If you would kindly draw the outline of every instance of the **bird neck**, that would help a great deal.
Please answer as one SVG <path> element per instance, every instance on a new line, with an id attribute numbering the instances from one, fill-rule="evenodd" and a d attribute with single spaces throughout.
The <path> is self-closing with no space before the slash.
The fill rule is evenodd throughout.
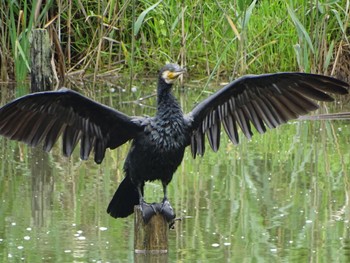
<path id="1" fill-rule="evenodd" d="M 158 86 L 157 103 L 157 115 L 160 117 L 166 117 L 170 115 L 174 115 L 181 114 L 182 116 L 182 111 L 179 104 L 174 96 L 171 92 L 172 84 L 168 84 L 164 82 L 160 82 Z"/>

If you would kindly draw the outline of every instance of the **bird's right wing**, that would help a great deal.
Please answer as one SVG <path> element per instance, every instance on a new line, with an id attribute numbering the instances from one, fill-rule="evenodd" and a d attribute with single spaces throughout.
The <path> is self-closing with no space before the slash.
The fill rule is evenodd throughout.
<path id="1" fill-rule="evenodd" d="M 80 155 L 83 160 L 87 159 L 91 151 L 94 150 L 95 160 L 96 163 L 101 163 L 104 157 L 106 148 L 113 149 L 123 144 L 137 135 L 142 129 L 141 125 L 130 117 L 118 111 L 96 102 L 74 91 L 63 88 L 63 89 L 53 92 L 40 92 L 27 95 L 17 99 L 3 106 L 0 110 L 0 134 L 13 140 L 21 141 L 33 146 L 35 146 L 42 142 L 44 150 L 49 151 L 62 133 L 63 149 L 64 156 L 70 156 L 78 142 L 80 141 Z"/>
<path id="2" fill-rule="evenodd" d="M 266 127 L 274 128 L 281 124 L 298 117 L 318 108 L 318 106 L 314 101 L 331 101 L 334 99 L 326 93 L 341 94 L 347 94 L 350 86 L 346 83 L 330 77 L 320 75 L 303 73 L 295 73 L 282 73 L 244 76 L 230 83 L 201 102 L 186 116 L 191 132 L 191 147 L 193 158 L 198 154 L 203 156 L 205 149 L 205 134 L 207 135 L 210 146 L 215 152 L 219 148 L 221 129 L 221 122 L 227 134 L 234 144 L 239 143 L 238 127 L 242 130 L 244 135 L 249 138 L 252 136 L 251 125 L 252 123 L 259 133 L 265 133 Z"/>

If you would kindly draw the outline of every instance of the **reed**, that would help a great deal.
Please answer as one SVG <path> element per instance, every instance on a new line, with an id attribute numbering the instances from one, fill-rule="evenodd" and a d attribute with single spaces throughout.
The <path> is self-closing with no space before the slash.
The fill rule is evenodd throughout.
<path id="1" fill-rule="evenodd" d="M 330 74 L 347 41 L 349 0 L 329 1 L 330 2 L 297 0 L 283 1 L 245 1 L 241 0 L 229 1 L 179 1 L 161 0 L 156 2 L 145 0 L 138 1 L 132 0 L 105 0 L 94 2 L 86 0 L 50 0 L 44 4 L 40 1 L 24 1 L 13 4 L 2 1 L 0 28 L 1 33 L 0 42 L 1 51 L 0 55 L 1 61 L 14 61 L 17 82 L 26 78 L 30 65 L 28 58 L 28 49 L 31 29 L 35 27 L 54 27 L 63 51 L 59 56 L 64 56 L 68 75 L 78 72 L 92 76 L 95 82 L 101 72 L 111 72 L 115 75 L 115 70 L 128 74 L 132 82 L 136 72 L 156 72 L 161 65 L 168 61 L 176 61 L 186 66 L 191 74 L 212 76 L 215 80 L 224 77 L 228 80 L 246 73 L 255 73 L 299 70 Z M 5 65 L 6 69 L 2 67 L 1 78 L 6 81 L 10 67 Z"/>

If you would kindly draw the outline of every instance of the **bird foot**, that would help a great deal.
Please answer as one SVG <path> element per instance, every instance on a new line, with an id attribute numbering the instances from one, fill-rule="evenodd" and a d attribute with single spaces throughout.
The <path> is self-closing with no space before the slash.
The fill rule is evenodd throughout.
<path id="1" fill-rule="evenodd" d="M 140 205 L 140 209 L 142 214 L 142 218 L 143 218 L 145 224 L 147 224 L 152 217 L 159 211 L 159 208 L 156 203 L 149 204 L 145 202 L 141 202 Z"/>
<path id="2" fill-rule="evenodd" d="M 164 216 L 168 223 L 171 222 L 173 222 L 175 218 L 175 214 L 173 208 L 171 206 L 169 201 L 165 198 L 164 198 L 162 202 L 162 205 L 159 212 Z"/>
<path id="3" fill-rule="evenodd" d="M 173 222 L 175 218 L 175 214 L 172 207 L 171 207 L 170 203 L 167 199 L 163 199 L 162 203 L 161 204 L 157 203 L 151 203 L 151 204 L 144 202 L 145 201 L 140 202 L 140 208 L 144 222 L 146 225 L 152 217 L 158 213 L 163 215 L 169 224 Z"/>

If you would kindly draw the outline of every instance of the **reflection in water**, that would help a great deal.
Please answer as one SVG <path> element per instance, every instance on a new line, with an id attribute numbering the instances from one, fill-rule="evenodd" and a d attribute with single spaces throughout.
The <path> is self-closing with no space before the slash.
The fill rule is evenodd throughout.
<path id="1" fill-rule="evenodd" d="M 168 255 L 166 254 L 144 254 L 140 253 L 142 254 L 135 254 L 134 257 L 134 262 L 137 263 L 167 263 L 168 261 Z"/>
<path id="2" fill-rule="evenodd" d="M 32 217 L 34 226 L 39 227 L 47 226 L 47 218 L 51 218 L 52 205 L 53 201 L 54 189 L 54 179 L 52 175 L 52 170 L 49 165 L 48 154 L 39 147 L 30 149 L 29 164 L 31 173 L 32 185 L 31 193 L 32 195 L 31 199 L 32 203 Z"/>
<path id="3" fill-rule="evenodd" d="M 349 169 L 350 153 L 349 149 L 350 133 L 348 121 L 301 121 L 285 125 L 262 136 L 255 135 L 252 141 L 242 140 L 240 145 L 234 146 L 225 139 L 218 153 L 207 152 L 204 157 L 193 160 L 188 151 L 169 188 L 169 197 L 181 221 L 177 221 L 174 231 L 170 231 L 170 245 L 169 262 L 206 262 L 216 260 L 220 262 L 281 262 L 349 262 L 349 222 L 350 218 L 349 203 Z M 140 260 L 133 254 L 133 218 L 116 220 L 107 215 L 105 210 L 118 184 L 123 179 L 122 166 L 129 145 L 108 153 L 100 167 L 91 160 L 85 162 L 79 161 L 79 148 L 70 159 L 62 157 L 61 145 L 57 145 L 50 154 L 43 153 L 40 148 L 35 149 L 1 138 L 0 161 L 0 215 L 0 257 L 6 261 L 51 262 L 131 262 Z M 152 115 L 155 110 L 134 105 L 116 104 L 120 97 L 129 102 L 128 94 L 106 93 L 95 98 L 133 115 Z M 161 200 L 162 192 L 160 183 L 150 183 L 146 190 L 146 198 L 150 200 Z M 190 109 L 199 92 L 188 89 L 185 94 L 177 94 L 184 108 Z M 145 93 L 153 93 L 150 88 Z"/>

